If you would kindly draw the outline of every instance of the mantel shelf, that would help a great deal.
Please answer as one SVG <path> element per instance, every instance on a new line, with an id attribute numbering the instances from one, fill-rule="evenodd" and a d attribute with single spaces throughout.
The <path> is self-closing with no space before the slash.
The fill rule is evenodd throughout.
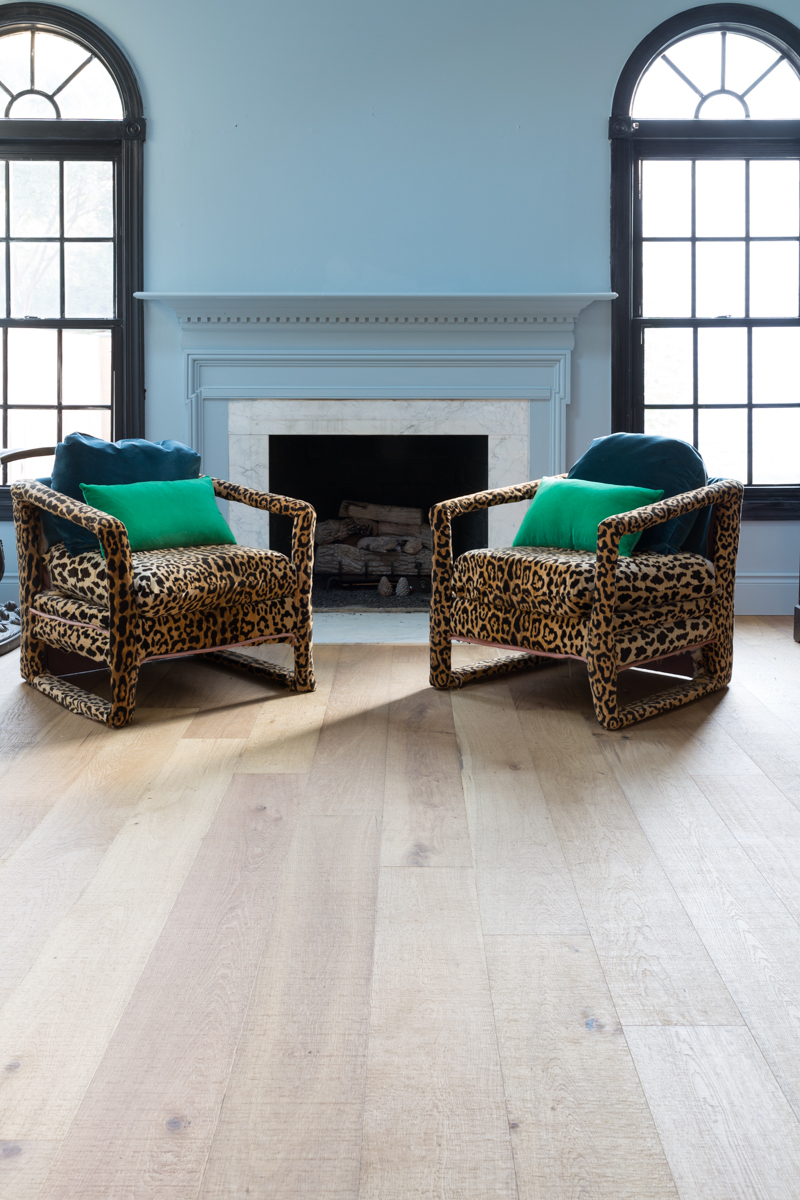
<path id="1" fill-rule="evenodd" d="M 415 295 L 397 294 L 309 294 L 136 292 L 135 297 L 140 300 L 161 302 L 173 310 L 185 329 L 194 329 L 205 326 L 352 325 L 402 326 L 415 325 L 468 326 L 516 325 L 524 328 L 548 326 L 571 330 L 579 313 L 594 301 L 615 299 L 616 292 L 567 293 Z"/>

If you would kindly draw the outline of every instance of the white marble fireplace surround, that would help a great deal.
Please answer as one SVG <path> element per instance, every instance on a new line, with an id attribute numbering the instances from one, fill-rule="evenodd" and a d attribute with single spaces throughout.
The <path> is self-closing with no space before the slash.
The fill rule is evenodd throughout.
<path id="1" fill-rule="evenodd" d="M 189 440 L 202 454 L 204 470 L 258 488 L 269 490 L 269 437 L 284 434 L 378 435 L 483 434 L 488 436 L 489 487 L 504 486 L 565 469 L 565 417 L 570 398 L 570 362 L 575 318 L 593 301 L 614 298 L 613 293 L 452 296 L 252 295 L 137 293 L 138 298 L 167 304 L 180 319 Z M 229 513 L 236 537 L 244 544 L 269 546 L 266 515 L 236 506 Z M 490 509 L 489 544 L 509 544 L 521 520 L 521 505 Z"/>

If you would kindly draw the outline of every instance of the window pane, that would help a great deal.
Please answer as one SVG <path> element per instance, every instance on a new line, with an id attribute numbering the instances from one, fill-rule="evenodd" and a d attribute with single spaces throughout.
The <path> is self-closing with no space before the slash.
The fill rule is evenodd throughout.
<path id="1" fill-rule="evenodd" d="M 700 404 L 747 404 L 747 330 L 743 328 L 727 329 L 699 329 L 698 334 L 698 400 Z"/>
<path id="2" fill-rule="evenodd" d="M 743 236 L 745 232 L 745 161 L 722 161 L 697 161 L 696 166 L 696 235 L 701 236 L 719 237 L 728 236 Z"/>
<path id="3" fill-rule="evenodd" d="M 647 317 L 683 317 L 691 315 L 691 248 L 689 243 L 644 243 L 643 248 L 643 315 Z"/>
<path id="4" fill-rule="evenodd" d="M 642 206 L 643 236 L 648 237 L 691 237 L 691 163 L 687 161 L 662 162 L 655 159 L 642 162 Z"/>
<path id="5" fill-rule="evenodd" d="M 738 97 L 726 93 L 722 94 L 718 93 L 711 95 L 703 101 L 698 113 L 699 117 L 706 120 L 733 120 L 746 119 L 747 113 L 743 102 Z"/>
<path id="6" fill-rule="evenodd" d="M 8 114 L 9 118 L 20 120 L 50 120 L 57 119 L 58 113 L 54 104 L 49 98 L 35 94 L 25 94 L 16 99 L 8 108 Z"/>
<path id="7" fill-rule="evenodd" d="M 798 242 L 751 243 L 750 254 L 750 315 L 754 317 L 798 317 Z"/>
<path id="8" fill-rule="evenodd" d="M 34 72 L 35 88 L 50 94 L 63 83 L 91 54 L 90 50 L 67 38 L 46 32 L 36 32 L 34 42 L 35 67 Z"/>
<path id="9" fill-rule="evenodd" d="M 13 95 L 30 87 L 30 57 L 31 35 L 28 31 L 0 37 L 0 79 Z M 4 110 L 6 101 L 0 101 Z"/>
<path id="10" fill-rule="evenodd" d="M 51 329 L 32 330 L 24 329 L 8 329 L 8 404 L 57 404 L 57 330 Z"/>
<path id="11" fill-rule="evenodd" d="M 755 38 L 728 32 L 726 42 L 726 86 L 734 92 L 742 93 L 752 85 L 780 56 L 776 50 Z"/>
<path id="12" fill-rule="evenodd" d="M 746 98 L 752 119 L 800 119 L 800 80 L 788 62 L 784 59 Z"/>
<path id="13" fill-rule="evenodd" d="M 123 115 L 120 97 L 112 78 L 107 69 L 95 58 L 91 63 L 78 74 L 75 79 L 60 92 L 56 98 L 63 118 L 71 119 L 108 119 L 121 120 Z"/>
<path id="14" fill-rule="evenodd" d="M 637 88 L 631 110 L 633 118 L 651 119 L 662 118 L 693 119 L 699 97 L 660 57 L 645 73 Z"/>
<path id="15" fill-rule="evenodd" d="M 691 408 L 685 410 L 677 409 L 645 409 L 645 433 L 683 440 L 692 443 L 693 439 L 693 417 Z"/>
<path id="16" fill-rule="evenodd" d="M 752 392 L 754 404 L 800 403 L 800 372 L 797 367 L 800 362 L 800 328 L 754 328 L 752 334 Z"/>
<path id="17" fill-rule="evenodd" d="M 56 410 L 28 410 L 10 408 L 8 414 L 9 446 L 17 448 L 35 448 L 53 446 L 57 443 L 57 421 Z M 53 458 L 51 456 L 16 461 L 8 464 L 8 477 L 9 483 L 16 479 L 46 476 L 52 474 Z"/>
<path id="18" fill-rule="evenodd" d="M 800 484 L 800 455 L 797 450 L 800 445 L 800 409 L 786 409 L 753 410 L 753 483 L 758 484 Z"/>
<path id="19" fill-rule="evenodd" d="M 738 242 L 698 243 L 696 253 L 696 316 L 701 317 L 715 317 L 725 316 L 740 317 L 744 315 L 744 243 Z"/>
<path id="20" fill-rule="evenodd" d="M 722 45 L 720 32 L 707 33 L 690 35 L 668 49 L 667 56 L 704 94 L 719 88 L 721 84 L 721 61 Z"/>
<path id="21" fill-rule="evenodd" d="M 698 416 L 698 448 L 705 462 L 709 477 L 731 477 L 745 482 L 747 477 L 747 414 L 745 409 L 720 409 L 716 410 L 700 410 Z"/>
<path id="22" fill-rule="evenodd" d="M 797 160 L 780 161 L 750 161 L 750 236 L 797 236 L 800 231 L 798 208 L 800 193 L 799 165 Z"/>
<path id="23" fill-rule="evenodd" d="M 65 266 L 65 313 L 67 317 L 76 318 L 82 317 L 111 318 L 114 314 L 113 279 L 113 245 L 109 243 L 69 243 L 64 246 Z"/>
<path id="24" fill-rule="evenodd" d="M 110 410 L 86 410 L 72 409 L 68 412 L 64 412 L 62 418 L 62 436 L 66 437 L 69 433 L 79 432 L 99 438 L 106 441 L 110 441 L 111 425 L 111 417 Z"/>
<path id="25" fill-rule="evenodd" d="M 11 161 L 10 166 L 10 232 L 12 237 L 57 237 L 59 233 L 59 162 L 39 162 Z"/>
<path id="26" fill-rule="evenodd" d="M 111 405 L 111 350 L 112 340 L 110 330 L 65 330 L 62 334 L 62 404 L 66 406 L 87 405 Z"/>
<path id="27" fill-rule="evenodd" d="M 109 162 L 64 162 L 64 232 L 66 237 L 113 237 L 113 164 Z"/>
<path id="28" fill-rule="evenodd" d="M 60 316 L 60 275 L 58 243 L 19 242 L 11 244 L 11 317 L 33 316 L 42 318 Z"/>
<path id="29" fill-rule="evenodd" d="M 646 329 L 645 334 L 645 404 L 691 404 L 693 400 L 693 337 L 691 329 Z"/>

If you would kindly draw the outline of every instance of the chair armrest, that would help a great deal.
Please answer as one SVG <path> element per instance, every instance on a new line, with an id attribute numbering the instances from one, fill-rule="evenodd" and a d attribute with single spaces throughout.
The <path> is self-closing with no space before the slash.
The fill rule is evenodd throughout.
<path id="1" fill-rule="evenodd" d="M 440 613 L 444 623 L 448 625 L 451 603 L 453 561 L 451 521 L 453 517 L 499 505 L 513 503 L 532 498 L 538 489 L 541 479 L 503 488 L 488 490 L 438 503 L 430 509 L 433 544 L 432 575 L 432 612 Z"/>
<path id="2" fill-rule="evenodd" d="M 22 480 L 11 484 L 20 568 L 20 598 L 24 621 L 31 607 L 35 595 L 42 585 L 42 557 L 40 545 L 40 527 L 35 510 L 45 511 L 87 529 L 98 537 L 104 551 L 109 600 L 110 665 L 113 672 L 122 670 L 122 664 L 131 661 L 136 652 L 138 620 L 133 584 L 133 569 L 129 539 L 125 525 L 118 519 L 62 494 L 34 480 Z"/>
<path id="3" fill-rule="evenodd" d="M 620 538 L 626 534 L 643 531 L 678 516 L 712 505 L 719 506 L 722 538 L 718 538 L 714 554 L 714 564 L 719 585 L 730 591 L 733 585 L 740 513 L 743 495 L 743 485 L 737 480 L 727 479 L 620 514 L 607 518 L 598 525 L 595 606 L 599 605 L 609 613 L 614 611 L 616 596 L 616 570 Z"/>
<path id="4" fill-rule="evenodd" d="M 606 533 L 618 543 L 619 539 L 626 534 L 643 531 L 681 515 L 727 500 L 740 502 L 743 495 L 743 485 L 736 480 L 728 479 L 712 484 L 653 503 L 628 512 L 610 517 L 599 524 L 598 541 Z"/>
<path id="5" fill-rule="evenodd" d="M 219 498 L 244 504 L 276 514 L 293 517 L 292 544 L 292 561 L 297 570 L 300 592 L 310 592 L 312 579 L 316 513 L 312 505 L 304 501 L 252 489 L 223 480 L 212 479 L 215 493 Z"/>
<path id="6" fill-rule="evenodd" d="M 430 511 L 431 524 L 434 529 L 443 519 L 449 522 L 453 517 L 499 505 L 518 502 L 527 499 L 532 499 L 538 489 L 541 479 L 507 487 L 488 490 L 441 502 L 433 506 Z"/>
<path id="7" fill-rule="evenodd" d="M 0 465 L 6 464 L 14 461 L 31 458 L 42 457 L 48 457 L 54 454 L 56 449 L 53 445 L 46 447 L 22 448 L 4 448 L 0 449 Z"/>
<path id="8" fill-rule="evenodd" d="M 97 536 L 107 554 L 110 549 L 115 550 L 116 546 L 111 547 L 110 542 L 117 540 L 125 545 L 129 556 L 130 552 L 126 527 L 122 521 L 110 515 L 56 491 L 34 480 L 21 480 L 12 484 L 10 489 L 13 500 L 26 503 L 84 528 Z"/>

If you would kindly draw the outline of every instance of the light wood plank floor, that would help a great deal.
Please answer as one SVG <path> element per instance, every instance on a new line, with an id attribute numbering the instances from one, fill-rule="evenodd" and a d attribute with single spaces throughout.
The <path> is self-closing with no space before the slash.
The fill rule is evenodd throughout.
<path id="1" fill-rule="evenodd" d="M 800 655 L 788 619 L 744 618 L 738 622 L 734 680 L 728 692 L 614 735 L 593 721 L 585 672 L 571 663 L 442 695 L 428 688 L 425 646 L 322 646 L 315 652 L 319 691 L 304 698 L 195 660 L 156 664 L 143 674 L 135 723 L 116 733 L 73 716 L 20 683 L 14 653 L 0 663 L 0 1200 L 797 1200 L 800 1195 Z M 630 672 L 624 686 L 631 695 L 653 687 L 655 676 Z M 286 651 L 275 647 L 260 655 L 284 662 Z"/>

